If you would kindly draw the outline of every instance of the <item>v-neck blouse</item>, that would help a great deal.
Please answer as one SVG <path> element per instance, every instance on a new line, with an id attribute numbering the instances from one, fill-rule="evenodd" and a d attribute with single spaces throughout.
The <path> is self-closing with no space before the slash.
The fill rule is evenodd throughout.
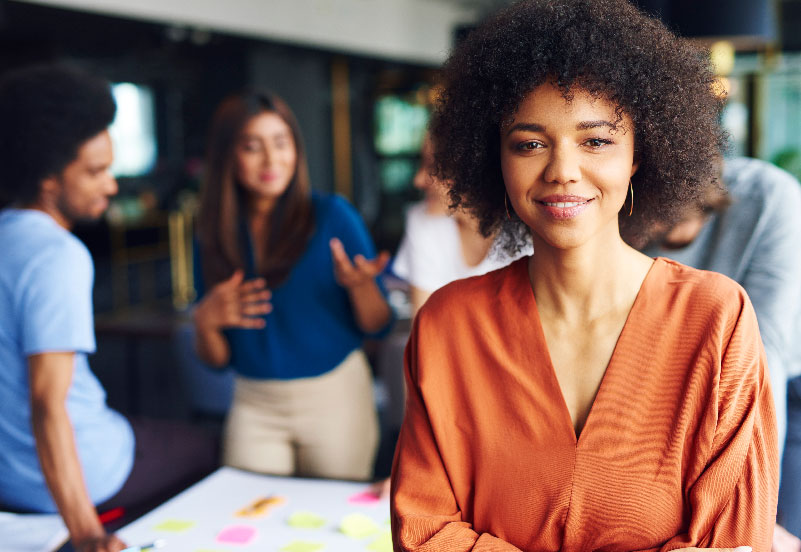
<path id="1" fill-rule="evenodd" d="M 394 550 L 479 551 L 603 551 L 666 550 L 688 546 L 713 547 L 752 546 L 755 552 L 769 552 L 775 519 L 778 478 L 776 426 L 764 354 L 753 309 L 742 287 L 722 275 L 696 270 L 665 259 L 657 259 L 645 279 L 620 336 L 585 425 L 578 441 L 550 360 L 528 276 L 526 257 L 503 269 L 448 285 L 434 294 L 417 315 L 406 352 L 407 406 L 393 469 L 392 516 Z"/>

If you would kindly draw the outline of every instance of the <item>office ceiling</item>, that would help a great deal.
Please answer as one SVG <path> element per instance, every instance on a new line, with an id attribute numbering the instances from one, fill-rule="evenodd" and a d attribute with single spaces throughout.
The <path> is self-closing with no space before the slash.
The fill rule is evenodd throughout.
<path id="1" fill-rule="evenodd" d="M 444 3 L 458 6 L 465 9 L 472 10 L 478 14 L 485 14 L 491 12 L 504 6 L 512 3 L 515 0 L 436 0 L 443 3 Z"/>

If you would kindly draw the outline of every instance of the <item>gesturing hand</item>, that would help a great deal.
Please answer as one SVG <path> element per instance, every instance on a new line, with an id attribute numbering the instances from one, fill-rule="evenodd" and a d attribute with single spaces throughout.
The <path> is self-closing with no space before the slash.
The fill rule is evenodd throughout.
<path id="1" fill-rule="evenodd" d="M 330 240 L 330 245 L 333 261 L 334 274 L 337 282 L 342 286 L 349 289 L 357 288 L 362 285 L 373 281 L 374 278 L 383 271 L 389 260 L 389 254 L 386 252 L 381 252 L 375 259 L 371 260 L 366 259 L 363 255 L 355 255 L 352 263 L 348 256 L 341 241 L 335 237 Z"/>
<path id="2" fill-rule="evenodd" d="M 199 327 L 211 330 L 219 330 L 225 328 L 233 328 L 256 329 L 264 327 L 266 321 L 258 316 L 269 313 L 273 308 L 269 302 L 271 295 L 263 278 L 257 278 L 245 281 L 243 270 L 236 270 L 231 277 L 215 285 L 211 290 L 198 304 L 194 313 L 195 321 Z"/>

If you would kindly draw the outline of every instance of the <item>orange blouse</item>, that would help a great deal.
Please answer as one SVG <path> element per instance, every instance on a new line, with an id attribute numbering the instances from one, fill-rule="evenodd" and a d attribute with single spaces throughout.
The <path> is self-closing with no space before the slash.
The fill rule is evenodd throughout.
<path id="1" fill-rule="evenodd" d="M 723 275 L 696 270 L 665 259 L 657 259 L 644 281 L 622 331 L 579 439 L 576 435 L 550 360 L 524 258 L 501 270 L 453 283 L 435 293 L 417 315 L 406 352 L 407 408 L 393 467 L 391 510 L 395 551 L 603 551 L 668 550 L 687 546 L 712 547 L 752 546 L 755 552 L 769 552 L 776 511 L 778 472 L 776 425 L 763 350 L 753 309 L 743 289 Z"/>

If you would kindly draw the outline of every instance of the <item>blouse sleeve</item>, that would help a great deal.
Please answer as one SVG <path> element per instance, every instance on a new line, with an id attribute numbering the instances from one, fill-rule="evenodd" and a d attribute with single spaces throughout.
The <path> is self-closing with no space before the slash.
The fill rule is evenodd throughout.
<path id="1" fill-rule="evenodd" d="M 404 357 L 407 394 L 405 417 L 398 441 L 392 472 L 391 515 L 394 552 L 472 551 L 481 552 L 521 552 L 518 548 L 487 533 L 480 534 L 473 530 L 471 524 L 462 520 L 462 515 L 451 487 L 448 473 L 443 463 L 427 411 L 427 407 L 417 382 L 421 359 L 417 338 L 419 321 L 418 315 Z"/>
<path id="2" fill-rule="evenodd" d="M 708 459 L 703 471 L 688 492 L 690 522 L 687 534 L 679 535 L 663 546 L 662 551 L 689 546 L 705 548 L 751 546 L 755 552 L 770 552 L 776 516 L 779 470 L 776 420 L 764 353 L 753 308 L 747 297 L 742 295 L 742 308 L 723 351 L 717 399 L 717 421 Z"/>

